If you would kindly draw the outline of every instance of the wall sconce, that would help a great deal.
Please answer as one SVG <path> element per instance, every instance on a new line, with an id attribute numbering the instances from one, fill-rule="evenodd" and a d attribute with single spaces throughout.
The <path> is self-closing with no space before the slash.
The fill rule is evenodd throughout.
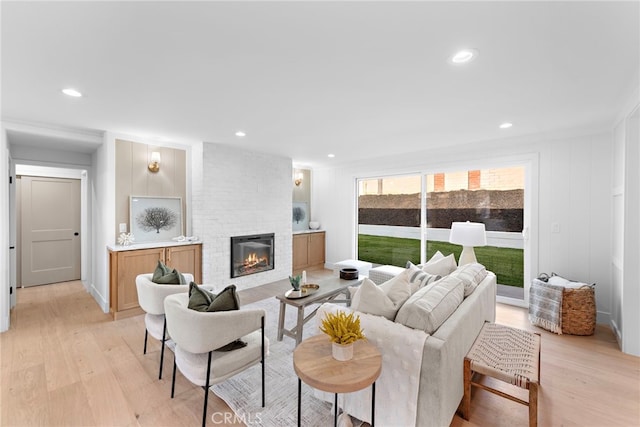
<path id="1" fill-rule="evenodd" d="M 449 242 L 455 244 L 462 245 L 463 249 L 459 259 L 458 265 L 463 265 L 477 262 L 473 247 L 484 246 L 487 244 L 485 227 L 484 223 L 472 223 L 468 221 L 466 222 L 453 222 L 451 229 Z"/>
<path id="2" fill-rule="evenodd" d="M 294 183 L 296 186 L 300 186 L 303 180 L 303 173 L 299 171 L 294 174 Z"/>
<path id="3" fill-rule="evenodd" d="M 160 164 L 161 160 L 160 153 L 156 151 L 155 151 L 151 153 L 151 157 L 150 162 L 148 165 L 149 172 L 150 171 L 154 173 L 158 172 L 160 168 Z"/>

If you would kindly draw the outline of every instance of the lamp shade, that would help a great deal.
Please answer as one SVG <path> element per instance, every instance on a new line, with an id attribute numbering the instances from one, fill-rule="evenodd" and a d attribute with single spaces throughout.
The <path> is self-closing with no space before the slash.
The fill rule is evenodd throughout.
<path id="1" fill-rule="evenodd" d="M 486 238 L 485 225 L 482 223 L 473 223 L 466 221 L 468 222 L 453 222 L 452 225 L 450 235 L 449 242 L 460 245 L 474 247 L 487 245 Z"/>

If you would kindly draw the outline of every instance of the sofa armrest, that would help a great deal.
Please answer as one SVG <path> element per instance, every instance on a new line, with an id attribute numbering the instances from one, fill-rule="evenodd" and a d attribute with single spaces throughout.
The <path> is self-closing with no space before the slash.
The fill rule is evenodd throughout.
<path id="1" fill-rule="evenodd" d="M 465 298 L 456 310 L 425 342 L 420 380 L 420 386 L 418 412 L 418 420 L 420 425 L 429 426 L 449 425 L 463 396 L 463 361 L 485 321 L 495 321 L 496 275 L 490 271 L 487 276 L 478 286 L 472 294 Z"/>

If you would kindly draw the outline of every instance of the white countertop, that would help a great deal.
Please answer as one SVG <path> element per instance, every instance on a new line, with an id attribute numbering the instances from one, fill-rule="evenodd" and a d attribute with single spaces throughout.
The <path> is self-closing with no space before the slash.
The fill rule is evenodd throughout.
<path id="1" fill-rule="evenodd" d="M 198 244 L 202 244 L 202 241 L 198 240 L 192 241 L 184 241 L 176 242 L 178 241 L 155 242 L 138 243 L 125 246 L 123 245 L 107 245 L 107 248 L 111 251 L 122 251 L 143 249 L 147 249 L 161 247 L 169 247 L 187 245 Z"/>
<path id="2" fill-rule="evenodd" d="M 292 234 L 304 234 L 321 232 L 325 232 L 325 230 L 321 229 L 314 230 L 310 229 L 306 230 L 301 230 L 293 231 Z"/>

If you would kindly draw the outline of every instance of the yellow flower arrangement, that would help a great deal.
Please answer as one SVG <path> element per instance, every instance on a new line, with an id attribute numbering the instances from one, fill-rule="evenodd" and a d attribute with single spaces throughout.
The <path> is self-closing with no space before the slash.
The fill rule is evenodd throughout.
<path id="1" fill-rule="evenodd" d="M 327 313 L 320 328 L 321 331 L 330 337 L 330 341 L 339 344 L 351 344 L 360 339 L 366 339 L 360 325 L 360 317 L 351 313 L 347 315 L 344 311 L 339 311 L 336 313 Z"/>

